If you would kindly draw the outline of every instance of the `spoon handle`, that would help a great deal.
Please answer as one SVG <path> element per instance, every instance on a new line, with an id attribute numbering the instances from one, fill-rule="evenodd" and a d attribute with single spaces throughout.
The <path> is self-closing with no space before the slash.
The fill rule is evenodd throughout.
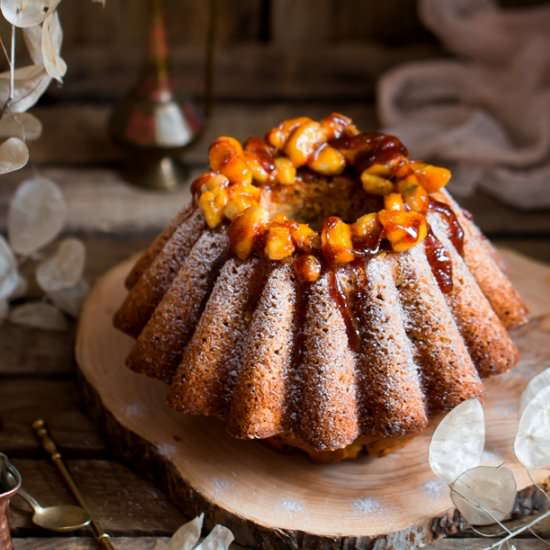
<path id="1" fill-rule="evenodd" d="M 97 520 L 94 519 L 88 506 L 81 493 L 64 463 L 55 443 L 48 432 L 47 426 L 44 420 L 39 419 L 32 422 L 32 427 L 43 448 L 50 456 L 73 495 L 82 508 L 86 511 L 91 518 L 91 526 L 96 539 L 100 546 L 106 550 L 115 550 L 111 542 L 110 535 L 104 531 Z"/>
<path id="2" fill-rule="evenodd" d="M 17 495 L 27 502 L 27 503 L 33 510 L 35 512 L 41 509 L 42 507 L 35 498 L 31 495 L 22 487 L 20 487 L 17 493 Z"/>

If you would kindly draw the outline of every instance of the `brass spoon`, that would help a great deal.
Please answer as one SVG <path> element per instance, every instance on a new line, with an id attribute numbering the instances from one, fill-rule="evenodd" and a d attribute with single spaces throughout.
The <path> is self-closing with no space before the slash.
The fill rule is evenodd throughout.
<path id="1" fill-rule="evenodd" d="M 28 493 L 21 487 L 17 494 L 25 500 L 30 505 L 34 512 L 32 519 L 33 523 L 42 528 L 58 532 L 65 532 L 74 531 L 89 525 L 91 521 L 90 515 L 81 507 L 70 505 L 66 505 L 46 507 L 42 507 L 35 498 Z"/>

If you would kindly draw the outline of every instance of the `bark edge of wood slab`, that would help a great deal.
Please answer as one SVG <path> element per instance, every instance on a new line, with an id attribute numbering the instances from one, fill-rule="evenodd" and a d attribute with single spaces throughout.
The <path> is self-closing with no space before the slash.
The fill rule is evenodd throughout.
<path id="1" fill-rule="evenodd" d="M 165 403 L 166 388 L 162 383 L 131 372 L 123 364 L 133 341 L 112 327 L 111 318 L 124 296 L 123 280 L 134 260 L 128 260 L 113 268 L 97 282 L 84 305 L 77 334 L 76 353 L 79 370 L 78 381 L 83 393 L 86 412 L 98 422 L 116 456 L 156 482 L 189 519 L 204 511 L 208 528 L 219 522 L 231 528 L 239 544 L 267 548 L 415 548 L 434 541 L 442 536 L 458 533 L 467 527 L 458 512 L 453 509 L 446 486 L 434 478 L 426 461 L 430 430 L 416 437 L 402 449 L 381 459 L 364 459 L 332 465 L 316 465 L 300 454 L 280 454 L 257 442 L 236 440 L 225 434 L 222 423 L 210 419 L 185 417 L 171 411 Z M 511 464 L 520 487 L 514 515 L 528 515 L 549 505 L 514 460 L 512 445 L 516 424 L 519 397 L 533 371 L 533 361 L 505 376 L 488 380 L 485 407 L 487 419 L 487 450 L 499 461 Z M 506 253 L 512 279 L 522 288 L 528 289 L 537 315 L 550 315 L 550 304 L 540 304 L 540 296 L 550 296 L 550 266 L 544 266 L 513 253 Z M 533 353 L 533 346 L 544 345 L 546 339 L 533 337 L 542 323 L 533 322 L 516 335 L 517 344 Z M 542 472 L 537 481 L 545 479 Z"/>

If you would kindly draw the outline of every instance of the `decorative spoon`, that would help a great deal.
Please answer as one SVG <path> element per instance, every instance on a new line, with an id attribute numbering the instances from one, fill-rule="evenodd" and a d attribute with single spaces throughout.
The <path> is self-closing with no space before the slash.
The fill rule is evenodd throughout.
<path id="1" fill-rule="evenodd" d="M 56 466 L 69 489 L 77 501 L 88 514 L 91 518 L 90 524 L 95 537 L 101 547 L 105 550 L 115 550 L 112 544 L 110 535 L 105 532 L 97 520 L 92 517 L 88 506 L 70 473 L 64 463 L 62 457 L 49 433 L 46 423 L 43 419 L 37 419 L 32 423 L 32 427 L 44 450 L 49 454 L 51 459 Z"/>
<path id="2" fill-rule="evenodd" d="M 34 512 L 32 519 L 33 523 L 42 528 L 53 531 L 60 532 L 65 532 L 74 531 L 89 525 L 91 521 L 90 515 L 81 507 L 70 505 L 66 505 L 46 507 L 42 507 L 35 498 L 22 488 L 20 488 L 17 494 L 22 498 L 30 505 Z"/>

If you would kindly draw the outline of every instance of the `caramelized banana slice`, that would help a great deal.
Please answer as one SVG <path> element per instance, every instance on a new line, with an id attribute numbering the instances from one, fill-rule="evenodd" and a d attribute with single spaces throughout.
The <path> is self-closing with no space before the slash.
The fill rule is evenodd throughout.
<path id="1" fill-rule="evenodd" d="M 311 122 L 311 119 L 307 117 L 298 117 L 290 119 L 284 121 L 276 127 L 271 130 L 266 136 L 266 141 L 275 148 L 279 150 L 283 149 L 291 134 L 299 127 L 306 123 Z"/>
<path id="2" fill-rule="evenodd" d="M 339 217 L 331 216 L 325 222 L 323 226 L 321 235 L 322 247 L 322 251 L 325 258 L 330 264 L 345 264 L 354 260 L 355 256 L 353 250 L 351 227 L 342 221 Z"/>

